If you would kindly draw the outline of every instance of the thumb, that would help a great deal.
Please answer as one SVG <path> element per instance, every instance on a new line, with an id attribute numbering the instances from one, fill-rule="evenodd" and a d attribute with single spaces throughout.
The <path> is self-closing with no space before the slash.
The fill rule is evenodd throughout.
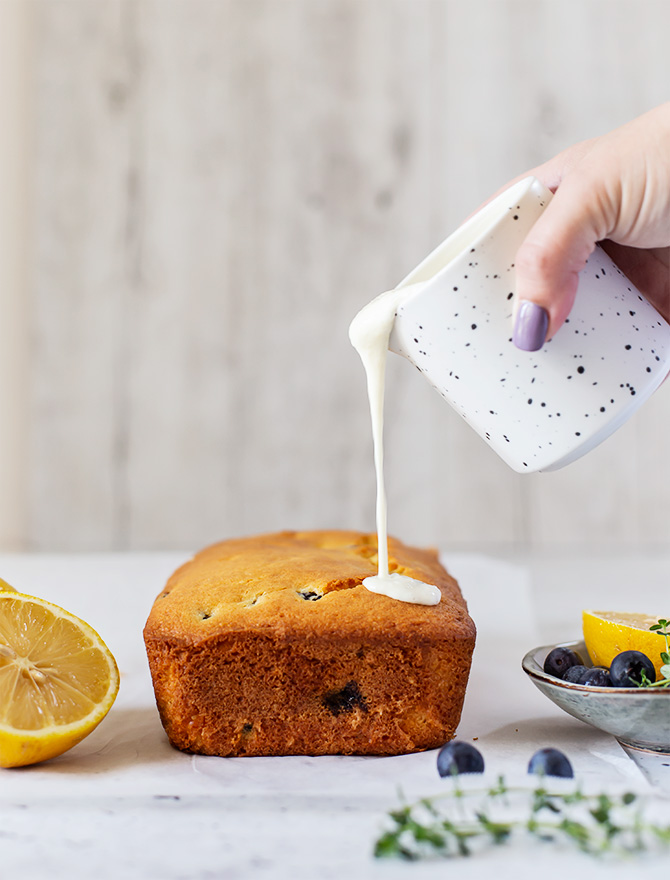
<path id="1" fill-rule="evenodd" d="M 598 197 L 597 188 L 573 175 L 564 179 L 550 203 L 530 231 L 517 253 L 515 262 L 517 295 L 515 305 L 513 339 L 518 348 L 530 351 L 538 350 L 561 326 L 572 308 L 578 284 L 578 276 L 598 241 L 606 236 L 608 212 L 605 199 Z"/>

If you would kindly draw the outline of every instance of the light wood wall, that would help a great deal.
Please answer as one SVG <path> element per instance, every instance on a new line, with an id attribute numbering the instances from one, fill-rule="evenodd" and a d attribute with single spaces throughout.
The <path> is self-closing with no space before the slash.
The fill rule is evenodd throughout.
<path id="1" fill-rule="evenodd" d="M 362 369 L 346 338 L 349 319 L 368 299 L 397 282 L 477 205 L 506 180 L 577 140 L 602 133 L 668 98 L 670 83 L 670 4 L 661 0 L 56 0 L 35 0 L 33 222 L 29 299 L 30 381 L 25 397 L 27 472 L 22 490 L 28 513 L 21 543 L 38 550 L 193 548 L 228 535 L 295 527 L 374 527 L 374 477 Z M 403 539 L 448 547 L 665 546 L 670 535 L 670 480 L 665 436 L 670 422 L 670 389 L 665 386 L 621 432 L 588 457 L 556 474 L 519 477 L 498 460 L 406 363 L 392 358 L 387 405 L 389 525 Z"/>

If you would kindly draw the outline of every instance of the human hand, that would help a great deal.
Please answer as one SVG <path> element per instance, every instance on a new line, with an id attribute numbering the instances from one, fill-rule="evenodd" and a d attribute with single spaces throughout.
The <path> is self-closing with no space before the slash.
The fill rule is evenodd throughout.
<path id="1" fill-rule="evenodd" d="M 670 103 L 666 103 L 606 135 L 574 145 L 523 176 L 532 174 L 556 194 L 522 244 L 516 256 L 516 298 L 513 340 L 520 349 L 534 351 L 555 334 L 570 312 L 577 288 L 578 275 L 598 242 L 620 268 L 666 319 L 670 320 Z"/>

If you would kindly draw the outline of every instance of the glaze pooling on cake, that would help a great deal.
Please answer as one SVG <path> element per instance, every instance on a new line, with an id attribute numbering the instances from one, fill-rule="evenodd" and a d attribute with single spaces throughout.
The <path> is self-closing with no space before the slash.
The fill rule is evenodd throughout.
<path id="1" fill-rule="evenodd" d="M 226 541 L 205 549 L 175 573 L 154 603 L 144 634 L 158 708 L 169 739 L 179 749 L 211 755 L 341 754 L 399 754 L 438 746 L 452 736 L 459 721 L 476 633 L 457 583 L 444 571 L 434 551 L 417 550 L 390 539 L 390 568 L 438 584 L 443 599 L 435 608 L 399 603 L 370 593 L 361 582 L 375 571 L 377 560 L 376 536 L 353 532 L 290 532 Z"/>

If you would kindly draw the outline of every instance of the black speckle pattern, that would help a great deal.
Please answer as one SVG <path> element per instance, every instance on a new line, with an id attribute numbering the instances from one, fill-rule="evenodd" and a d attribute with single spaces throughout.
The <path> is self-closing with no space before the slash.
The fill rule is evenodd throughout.
<path id="1" fill-rule="evenodd" d="M 536 353 L 518 351 L 511 340 L 514 263 L 499 256 L 497 239 L 485 236 L 428 281 L 418 294 L 399 306 L 389 348 L 413 362 L 437 390 L 505 461 L 521 473 L 553 469 L 575 458 L 607 436 L 611 424 L 620 424 L 663 380 L 670 369 L 670 328 L 598 246 L 580 275 L 580 289 L 567 324 Z M 505 229 L 505 252 L 513 256 L 540 212 L 544 201 L 538 194 L 511 208 L 501 220 L 499 230 Z"/>
<path id="2" fill-rule="evenodd" d="M 298 595 L 302 597 L 302 599 L 309 601 L 317 601 L 323 597 L 323 594 L 312 590 L 304 589 L 297 591 Z"/>
<path id="3" fill-rule="evenodd" d="M 329 692 L 324 695 L 322 699 L 323 704 L 330 713 L 335 716 L 352 713 L 356 708 L 367 714 L 368 710 L 367 703 L 355 681 L 349 681 L 342 690 Z"/>

